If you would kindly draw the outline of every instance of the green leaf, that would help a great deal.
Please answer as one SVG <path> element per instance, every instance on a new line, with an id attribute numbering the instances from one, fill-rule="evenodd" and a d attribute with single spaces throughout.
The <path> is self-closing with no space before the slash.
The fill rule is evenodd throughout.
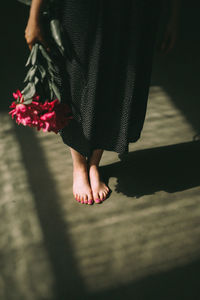
<path id="1" fill-rule="evenodd" d="M 41 53 L 43 56 L 47 61 L 47 62 L 51 62 L 52 64 L 52 59 L 51 58 L 47 52 L 42 45 L 39 45 L 39 49 L 41 50 Z"/>
<path id="2" fill-rule="evenodd" d="M 32 65 L 35 65 L 37 57 L 38 51 L 38 47 L 39 47 L 38 43 L 35 43 L 33 46 L 33 54 L 31 60 Z"/>
<path id="3" fill-rule="evenodd" d="M 56 96 L 56 99 L 57 97 L 60 102 L 61 100 L 61 95 L 58 88 L 57 87 L 53 81 L 52 86 L 52 88 Z"/>
<path id="4" fill-rule="evenodd" d="M 39 79 L 36 75 L 34 78 L 34 81 L 35 87 L 39 81 Z"/>
<path id="5" fill-rule="evenodd" d="M 50 27 L 52 35 L 55 41 L 59 47 L 62 53 L 64 53 L 64 49 L 62 41 L 61 34 L 60 23 L 58 19 L 52 19 L 50 22 Z"/>
<path id="6" fill-rule="evenodd" d="M 32 66 L 29 70 L 24 80 L 24 82 L 31 81 L 32 81 L 32 80 L 35 75 L 37 70 L 37 66 Z"/>
<path id="7" fill-rule="evenodd" d="M 34 95 L 35 95 L 36 89 L 35 84 L 31 82 L 29 82 L 25 88 L 21 91 L 24 96 L 24 100 L 27 101 L 30 99 L 31 99 L 31 102 Z"/>
<path id="8" fill-rule="evenodd" d="M 34 49 L 33 50 L 33 46 L 32 48 L 29 55 L 26 63 L 25 66 L 28 66 L 31 62 L 32 57 Z"/>
<path id="9" fill-rule="evenodd" d="M 52 86 L 52 82 L 49 80 L 48 82 L 50 95 L 50 99 L 53 99 L 54 95 Z"/>
<path id="10" fill-rule="evenodd" d="M 43 81 L 47 73 L 46 72 L 46 71 L 42 65 L 38 63 L 38 69 L 41 75 L 41 78 Z"/>

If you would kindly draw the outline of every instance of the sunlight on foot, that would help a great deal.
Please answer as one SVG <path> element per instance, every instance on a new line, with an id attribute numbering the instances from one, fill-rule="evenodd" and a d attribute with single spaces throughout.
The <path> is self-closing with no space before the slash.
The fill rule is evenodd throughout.
<path id="1" fill-rule="evenodd" d="M 95 165 L 93 165 L 89 167 L 89 173 L 90 183 L 92 191 L 94 201 L 96 202 L 94 203 L 101 203 L 106 199 L 109 192 L 109 189 L 105 183 L 101 181 L 99 171 L 97 166 Z"/>
<path id="2" fill-rule="evenodd" d="M 79 202 L 83 204 L 89 204 L 89 205 L 93 204 L 93 197 L 92 192 L 88 178 L 88 173 L 86 168 L 77 168 L 79 169 L 74 169 L 73 174 L 73 194 L 75 199 Z"/>

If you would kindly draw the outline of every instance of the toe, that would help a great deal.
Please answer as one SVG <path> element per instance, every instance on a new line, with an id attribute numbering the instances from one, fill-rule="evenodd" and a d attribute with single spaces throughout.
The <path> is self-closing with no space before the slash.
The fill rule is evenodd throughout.
<path id="1" fill-rule="evenodd" d="M 102 190 L 99 194 L 100 196 L 100 200 L 103 201 L 104 199 L 104 192 Z"/>
<path id="2" fill-rule="evenodd" d="M 93 199 L 92 193 L 88 195 L 88 204 L 91 204 L 89 205 L 93 204 L 94 200 Z"/>
<path id="3" fill-rule="evenodd" d="M 75 194 L 75 198 L 77 202 L 80 202 L 79 197 L 79 195 L 77 194 Z"/>
<path id="4" fill-rule="evenodd" d="M 77 197 L 79 203 L 80 201 L 81 203 L 81 198 L 79 194 Z"/>
<path id="5" fill-rule="evenodd" d="M 84 198 L 81 194 L 80 199 L 81 203 L 84 204 Z"/>
<path id="6" fill-rule="evenodd" d="M 92 200 L 94 199 L 90 198 L 88 200 L 88 204 L 91 205 L 92 205 L 94 201 Z"/>
<path id="7" fill-rule="evenodd" d="M 103 194 L 103 200 L 105 200 L 107 195 L 106 191 L 104 191 Z"/>
<path id="8" fill-rule="evenodd" d="M 87 204 L 88 204 L 88 196 L 86 194 L 84 198 L 84 203 Z"/>
<path id="9" fill-rule="evenodd" d="M 99 193 L 95 193 L 94 195 L 94 199 L 95 203 L 101 203 L 101 201 Z"/>

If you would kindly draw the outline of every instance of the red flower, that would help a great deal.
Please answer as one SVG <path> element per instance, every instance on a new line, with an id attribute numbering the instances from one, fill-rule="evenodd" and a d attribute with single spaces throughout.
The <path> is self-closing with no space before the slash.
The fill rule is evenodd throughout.
<path id="1" fill-rule="evenodd" d="M 17 90 L 16 93 L 13 93 L 13 97 L 17 100 L 20 99 L 20 103 L 21 102 L 25 101 L 23 100 L 23 96 L 20 90 Z"/>
<path id="2" fill-rule="evenodd" d="M 54 101 L 48 102 L 47 100 L 43 103 L 39 101 L 40 95 L 34 95 L 33 100 L 30 104 L 22 104 L 24 101 L 22 93 L 18 89 L 15 94 L 13 92 L 13 96 L 17 101 L 16 103 L 15 101 L 8 107 L 13 108 L 9 113 L 12 117 L 12 118 L 16 117 L 17 124 L 23 124 L 24 126 L 35 127 L 39 130 L 41 129 L 45 132 L 49 132 L 52 131 L 56 133 L 68 124 L 69 120 L 73 118 L 72 113 L 70 107 L 66 104 L 60 103 L 58 99 L 52 100 Z"/>

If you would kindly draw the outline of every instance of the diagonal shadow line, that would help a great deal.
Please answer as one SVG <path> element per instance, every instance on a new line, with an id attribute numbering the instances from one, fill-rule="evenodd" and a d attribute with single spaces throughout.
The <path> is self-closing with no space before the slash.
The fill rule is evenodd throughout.
<path id="1" fill-rule="evenodd" d="M 140 197 L 144 195 L 149 195 L 161 190 L 172 193 L 185 190 L 190 188 L 200 186 L 200 180 L 199 172 L 200 166 L 200 141 L 193 141 L 195 142 L 190 142 L 167 146 L 135 151 L 130 153 L 119 162 L 114 163 L 109 165 L 100 167 L 100 171 L 106 182 L 108 182 L 110 177 L 117 177 L 117 184 L 115 188 L 116 192 L 121 193 L 129 197 Z"/>
<path id="2" fill-rule="evenodd" d="M 56 189 L 54 181 L 48 169 L 44 153 L 38 142 L 34 132 L 28 128 L 25 129 L 15 124 L 15 132 L 21 148 L 21 152 L 23 159 L 24 166 L 27 172 L 28 180 L 30 184 L 31 191 L 34 196 L 35 201 L 35 205 L 42 230 L 44 239 L 44 244 L 47 250 L 52 268 L 55 281 L 55 296 L 54 300 L 71 299 L 78 299 L 85 294 L 85 288 L 77 268 L 76 262 L 73 256 L 73 249 L 70 240 L 67 236 L 67 228 L 66 224 L 62 219 L 62 213 L 59 204 L 59 194 Z M 77 287 L 77 282 L 78 284 L 78 290 Z"/>
<path id="3" fill-rule="evenodd" d="M 119 286 L 115 288 L 102 291 L 91 294 L 87 299 L 104 300 L 124 300 L 122 299 L 130 300 L 128 299 L 140 300 L 195 300 L 199 299 L 200 287 L 199 288 L 200 265 L 200 261 L 199 259 L 186 265 L 177 267 L 171 270 L 148 276 L 144 278 L 123 286 Z"/>

